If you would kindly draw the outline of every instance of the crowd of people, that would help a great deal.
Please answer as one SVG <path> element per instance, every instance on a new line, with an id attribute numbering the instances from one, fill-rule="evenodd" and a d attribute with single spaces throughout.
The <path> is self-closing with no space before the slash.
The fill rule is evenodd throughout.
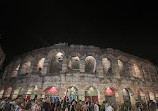
<path id="1" fill-rule="evenodd" d="M 130 103 L 126 102 L 122 103 L 124 104 L 119 105 L 115 103 L 103 101 L 100 105 L 99 102 L 100 101 L 94 101 L 86 100 L 87 101 L 76 100 L 78 101 L 66 99 L 61 100 L 57 99 L 53 100 L 51 98 L 47 97 L 43 99 L 36 99 L 30 100 L 26 99 L 21 96 L 20 96 L 13 100 L 9 98 L 2 98 L 0 101 L 0 111 L 133 111 Z M 142 101 L 137 101 L 136 104 L 137 111 L 157 111 L 158 109 L 158 103 L 156 103 L 151 100 L 147 103 L 146 103 Z"/>

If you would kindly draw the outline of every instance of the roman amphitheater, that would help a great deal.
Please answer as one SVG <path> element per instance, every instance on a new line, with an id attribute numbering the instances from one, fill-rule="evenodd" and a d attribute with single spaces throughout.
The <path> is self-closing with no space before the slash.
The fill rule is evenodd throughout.
<path id="1" fill-rule="evenodd" d="M 88 97 L 91 100 L 99 100 L 99 102 L 105 101 L 112 101 L 120 104 L 125 101 L 129 101 L 134 106 L 136 99 L 141 99 L 146 101 L 151 100 L 156 101 L 158 96 L 158 88 L 157 84 L 158 80 L 158 76 L 156 68 L 150 61 L 122 52 L 122 51 L 109 48 L 105 49 L 101 49 L 97 47 L 93 46 L 77 45 L 69 45 L 65 43 L 60 43 L 49 47 L 37 49 L 34 50 L 14 58 L 6 67 L 1 80 L 0 89 L 0 97 L 7 97 L 16 98 L 19 94 L 27 98 L 32 98 L 36 96 L 38 98 L 43 98 L 47 96 L 52 97 L 58 97 L 60 100 L 66 97 L 70 99 L 74 99 L 87 100 Z"/>

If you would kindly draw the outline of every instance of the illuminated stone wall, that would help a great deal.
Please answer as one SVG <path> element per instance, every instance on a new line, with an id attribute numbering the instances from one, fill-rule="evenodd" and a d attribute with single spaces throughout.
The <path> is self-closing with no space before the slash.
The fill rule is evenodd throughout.
<path id="1" fill-rule="evenodd" d="M 149 61 L 126 53 L 116 50 L 110 48 L 106 49 L 101 49 L 97 47 L 91 46 L 77 45 L 57 44 L 50 47 L 46 48 L 37 49 L 29 52 L 18 57 L 11 61 L 6 67 L 5 71 L 3 75 L 3 80 L 4 84 L 1 88 L 2 92 L 6 92 L 8 88 L 12 88 L 12 91 L 10 92 L 10 96 L 15 98 L 18 94 L 19 89 L 23 87 L 22 95 L 26 95 L 28 91 L 33 91 L 35 86 L 38 90 L 34 91 L 39 95 L 38 97 L 43 97 L 47 88 L 53 86 L 57 88 L 59 93 L 59 98 L 64 98 L 68 89 L 71 87 L 75 87 L 77 90 L 79 99 L 85 100 L 85 92 L 90 86 L 97 90 L 98 98 L 101 103 L 105 98 L 105 89 L 109 87 L 113 89 L 115 93 L 116 103 L 123 103 L 123 89 L 127 89 L 129 93 L 131 104 L 132 102 L 133 107 L 138 96 L 137 91 L 141 92 L 142 98 L 144 97 L 146 101 L 149 99 L 155 100 L 158 95 L 158 88 L 157 84 L 158 80 L 157 72 L 155 66 Z"/>

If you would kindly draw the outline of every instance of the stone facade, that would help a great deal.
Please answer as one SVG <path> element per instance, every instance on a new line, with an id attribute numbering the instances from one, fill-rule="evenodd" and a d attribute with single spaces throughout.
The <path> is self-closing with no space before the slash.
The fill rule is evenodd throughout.
<path id="1" fill-rule="evenodd" d="M 5 60 L 5 54 L 2 49 L 0 45 L 0 70 L 2 68 L 4 60 Z"/>
<path id="2" fill-rule="evenodd" d="M 123 89 L 129 90 L 128 91 L 130 99 L 132 105 L 135 106 L 135 101 L 139 95 L 145 100 L 153 99 L 155 101 L 158 96 L 158 88 L 157 84 L 158 80 L 157 72 L 155 67 L 150 61 L 116 50 L 109 48 L 105 49 L 101 49 L 97 47 L 92 46 L 76 45 L 68 45 L 64 43 L 59 43 L 61 44 L 56 44 L 50 47 L 38 49 L 32 51 L 22 55 L 16 58 L 9 63 L 4 71 L 0 94 L 5 97 L 10 97 L 14 98 L 21 94 L 25 96 L 32 94 L 33 90 L 39 97 L 44 97 L 47 87 L 55 87 L 59 90 L 57 96 L 60 98 L 64 98 L 68 94 L 68 89 L 74 87 L 77 91 L 77 98 L 84 100 L 86 95 L 85 91 L 90 90 L 88 89 L 93 88 L 97 91 L 96 95 L 100 103 L 105 99 L 105 90 L 110 87 L 115 93 L 114 95 L 117 103 L 120 104 L 124 101 Z"/>
<path id="3" fill-rule="evenodd" d="M 5 54 L 2 49 L 0 45 L 0 74 L 2 77 L 2 73 L 3 71 L 2 72 L 3 65 L 5 58 Z M 0 88 L 2 85 L 2 78 L 0 78 Z"/>

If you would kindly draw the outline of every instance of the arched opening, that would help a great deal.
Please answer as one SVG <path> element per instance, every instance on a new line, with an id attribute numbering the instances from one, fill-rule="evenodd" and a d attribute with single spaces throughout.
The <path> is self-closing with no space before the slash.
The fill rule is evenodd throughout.
<path id="1" fill-rule="evenodd" d="M 10 77 L 16 77 L 19 71 L 19 70 L 21 59 L 17 59 L 12 68 L 11 74 Z"/>
<path id="2" fill-rule="evenodd" d="M 133 64 L 133 76 L 136 77 L 141 78 L 141 73 L 139 67 L 135 64 Z"/>
<path id="3" fill-rule="evenodd" d="M 138 98 L 138 100 L 146 101 L 146 99 L 145 92 L 141 89 L 140 88 L 137 92 Z"/>
<path id="4" fill-rule="evenodd" d="M 16 77 L 18 73 L 20 65 L 19 63 L 13 70 L 11 73 L 11 77 Z"/>
<path id="5" fill-rule="evenodd" d="M 124 102 L 129 103 L 131 104 L 131 100 L 129 90 L 126 88 L 124 88 L 122 92 L 123 94 L 123 98 Z"/>
<path id="6" fill-rule="evenodd" d="M 149 99 L 155 101 L 154 93 L 153 92 L 149 92 Z"/>
<path id="7" fill-rule="evenodd" d="M 37 86 L 33 86 L 30 88 L 28 88 L 26 95 L 28 100 L 32 100 L 37 98 L 37 94 L 38 90 Z"/>
<path id="8" fill-rule="evenodd" d="M 123 62 L 120 60 L 118 60 L 118 65 L 120 70 L 124 69 L 123 68 Z"/>
<path id="9" fill-rule="evenodd" d="M 10 96 L 12 89 L 10 86 L 5 92 L 4 96 L 6 97 L 10 97 Z"/>
<path id="10" fill-rule="evenodd" d="M 61 70 L 62 72 L 62 65 L 63 57 L 64 57 L 62 53 L 61 52 L 57 52 L 59 53 L 55 54 L 55 56 L 53 56 L 50 64 L 50 73 L 55 74 L 59 74 L 60 72 Z"/>
<path id="11" fill-rule="evenodd" d="M 41 73 L 43 69 L 45 58 L 40 58 L 37 63 L 36 69 L 35 72 Z"/>
<path id="12" fill-rule="evenodd" d="M 0 90 L 0 98 L 4 97 L 3 96 L 4 90 L 5 89 Z"/>
<path id="13" fill-rule="evenodd" d="M 77 57 L 72 57 L 69 63 L 69 68 L 75 70 L 81 69 L 80 68 L 80 61 L 79 57 L 75 56 Z"/>
<path id="14" fill-rule="evenodd" d="M 96 59 L 92 56 L 88 56 L 87 58 L 86 56 L 85 63 L 85 72 L 90 73 L 95 73 L 96 67 Z"/>
<path id="15" fill-rule="evenodd" d="M 115 103 L 116 102 L 115 93 L 115 91 L 111 88 L 109 87 L 105 89 L 105 101 L 109 103 Z"/>
<path id="16" fill-rule="evenodd" d="M 59 97 L 58 99 L 59 95 L 59 91 L 58 90 L 55 86 L 51 86 L 45 89 L 45 97 L 49 97 L 53 102 L 56 101 L 58 101 Z"/>
<path id="17" fill-rule="evenodd" d="M 67 90 L 66 95 L 68 100 L 69 99 L 71 102 L 73 99 L 76 100 L 78 99 L 78 92 L 77 88 L 73 87 L 69 87 Z"/>
<path id="18" fill-rule="evenodd" d="M 13 93 L 12 99 L 13 99 L 18 97 L 19 93 L 22 88 L 16 88 Z"/>
<path id="19" fill-rule="evenodd" d="M 156 93 L 156 102 L 158 102 L 158 93 Z"/>
<path id="20" fill-rule="evenodd" d="M 93 87 L 90 87 L 86 89 L 85 94 L 85 101 L 89 101 L 87 100 L 94 101 L 98 101 L 98 93 L 97 89 Z"/>
<path id="21" fill-rule="evenodd" d="M 111 64 L 110 60 L 106 58 L 102 58 L 103 70 L 104 74 L 108 74 L 109 70 L 111 66 Z"/>
<path id="22" fill-rule="evenodd" d="M 21 74 L 27 74 L 31 71 L 29 71 L 31 64 L 31 62 L 29 61 L 27 61 L 22 65 L 21 70 Z"/>
<path id="23" fill-rule="evenodd" d="M 19 93 L 17 94 L 21 96 L 24 95 L 24 88 L 19 88 Z"/>

